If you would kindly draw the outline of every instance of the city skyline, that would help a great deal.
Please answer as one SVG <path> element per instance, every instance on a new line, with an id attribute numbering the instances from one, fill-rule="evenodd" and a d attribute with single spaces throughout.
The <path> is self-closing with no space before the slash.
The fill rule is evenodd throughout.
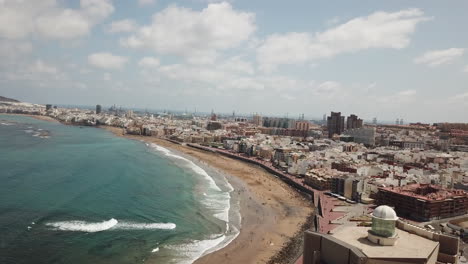
<path id="1" fill-rule="evenodd" d="M 261 113 L 267 116 L 281 116 L 288 112 L 293 119 L 300 114 L 319 117 L 324 113 L 340 111 L 346 115 L 355 114 L 368 121 L 374 118 L 391 121 L 401 117 L 407 122 L 468 122 L 464 114 L 468 109 L 468 64 L 466 52 L 468 37 L 460 31 L 468 19 L 464 15 L 468 2 L 452 1 L 450 6 L 438 1 L 394 1 L 387 3 L 363 2 L 360 6 L 334 1 L 323 3 L 271 3 L 267 1 L 182 1 L 176 2 L 143 0 L 123 2 L 103 0 L 61 1 L 17 1 L 7 0 L 0 3 L 0 69 L 1 95 L 29 102 L 77 105 L 121 105 L 128 108 L 171 109 L 196 109 L 207 113 L 214 109 L 218 112 Z"/>

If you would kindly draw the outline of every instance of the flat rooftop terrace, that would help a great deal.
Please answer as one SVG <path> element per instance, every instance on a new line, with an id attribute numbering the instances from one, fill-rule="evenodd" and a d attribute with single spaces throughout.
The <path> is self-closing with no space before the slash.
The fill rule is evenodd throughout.
<path id="1" fill-rule="evenodd" d="M 400 229 L 395 229 L 399 238 L 394 246 L 382 246 L 374 244 L 367 239 L 368 231 L 371 228 L 346 226 L 347 227 L 338 228 L 334 230 L 332 236 L 361 250 L 368 258 L 393 258 L 416 259 L 427 259 L 435 251 L 437 255 L 439 243 L 407 232 Z"/>
<path id="2" fill-rule="evenodd" d="M 422 184 L 411 184 L 406 186 L 396 187 L 383 187 L 379 188 L 379 189 L 394 193 L 413 197 L 417 199 L 428 201 L 430 202 L 441 201 L 448 199 L 464 197 L 468 197 L 468 193 L 462 190 L 454 189 L 446 189 L 436 185 Z"/>

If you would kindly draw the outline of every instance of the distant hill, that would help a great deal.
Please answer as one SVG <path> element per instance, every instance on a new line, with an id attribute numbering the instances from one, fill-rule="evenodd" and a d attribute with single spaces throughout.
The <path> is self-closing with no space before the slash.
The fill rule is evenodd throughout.
<path id="1" fill-rule="evenodd" d="M 0 97 L 0 101 L 7 102 L 20 102 L 20 101 L 13 99 L 1 96 Z"/>

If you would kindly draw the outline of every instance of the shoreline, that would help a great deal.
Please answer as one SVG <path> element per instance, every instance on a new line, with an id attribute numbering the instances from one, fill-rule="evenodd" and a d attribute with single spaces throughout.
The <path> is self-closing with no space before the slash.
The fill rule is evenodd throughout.
<path id="1" fill-rule="evenodd" d="M 111 132 L 116 136 L 155 144 L 188 157 L 191 161 L 215 171 L 224 176 L 234 189 L 232 193 L 239 202 L 241 223 L 240 224 L 240 231 L 234 239 L 218 245 L 210 249 L 192 263 L 198 264 L 227 263 L 290 263 L 295 260 L 296 254 L 301 245 L 303 231 L 311 226 L 311 216 L 313 212 L 313 204 L 296 190 L 260 166 L 221 155 L 172 142 L 164 139 L 153 137 L 123 134 L 123 128 L 107 126 L 96 126 Z M 51 117 L 21 114 L 40 120 L 65 124 Z"/>
<path id="2" fill-rule="evenodd" d="M 3 115 L 18 116 L 25 116 L 33 118 L 39 120 L 51 122 L 56 123 L 61 123 L 61 122 L 51 117 L 42 115 L 23 114 L 9 113 L 0 113 Z"/>
<path id="3" fill-rule="evenodd" d="M 159 145 L 142 141 L 149 147 L 163 155 L 170 156 L 167 158 L 172 160 L 174 156 L 178 157 L 172 161 L 177 161 L 182 158 L 186 160 L 204 171 L 210 179 L 208 182 L 213 181 L 216 187 L 228 193 L 229 198 L 225 213 L 219 211 L 213 216 L 226 222 L 226 230 L 222 233 L 211 234 L 219 237 L 214 240 L 216 240 L 222 236 L 223 240 L 219 241 L 214 241 L 213 239 L 197 240 L 193 240 L 199 243 L 209 243 L 193 256 L 192 257 L 190 264 L 203 256 L 221 249 L 225 247 L 235 239 L 239 235 L 241 226 L 240 203 L 240 195 L 234 190 L 245 190 L 246 188 L 243 182 L 230 176 L 219 170 L 208 165 L 202 161 L 196 159 L 191 156 L 179 151 Z M 147 263 L 160 263 L 160 259 L 156 256 L 152 256 L 147 259 Z M 206 184 L 206 178 L 205 180 L 201 180 L 199 184 Z M 204 193 L 204 197 L 199 199 L 203 199 L 208 196 Z M 190 245 L 190 243 L 181 245 Z M 212 198 L 208 198 L 209 202 Z M 182 263 L 189 263 L 185 261 Z M 202 204 L 204 202 L 200 200 Z M 217 242 L 212 244 L 212 242 Z"/>
<path id="4" fill-rule="evenodd" d="M 274 259 L 274 263 L 286 263 L 290 262 L 281 262 L 281 258 L 284 254 L 283 249 L 297 241 L 298 236 L 302 236 L 301 232 L 307 225 L 313 210 L 312 204 L 295 190 L 270 173 L 260 167 L 220 155 L 170 142 L 161 138 L 133 135 L 124 135 L 121 128 L 100 126 L 118 136 L 155 144 L 186 155 L 203 164 L 221 172 L 233 187 L 236 194 L 240 200 L 241 227 L 238 236 L 229 243 L 214 251 L 204 255 L 193 263 L 198 264 L 227 263 L 266 263 Z M 234 182 L 240 181 L 240 185 Z"/>

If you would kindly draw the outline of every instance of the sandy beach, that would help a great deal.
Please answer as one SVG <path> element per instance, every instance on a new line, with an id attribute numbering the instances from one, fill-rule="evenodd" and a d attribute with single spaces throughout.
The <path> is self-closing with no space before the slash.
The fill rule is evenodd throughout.
<path id="1" fill-rule="evenodd" d="M 228 245 L 222 249 L 206 255 L 196 261 L 196 264 L 231 263 L 266 263 L 282 249 L 300 229 L 312 211 L 311 202 L 305 199 L 289 186 L 260 167 L 213 153 L 207 152 L 176 144 L 154 137 L 123 135 L 122 129 L 113 127 L 103 127 L 119 136 L 123 136 L 127 138 L 149 142 L 184 153 L 208 165 L 242 181 L 245 187 L 234 184 L 233 185 L 240 197 L 240 201 L 242 221 L 241 231 L 238 237 Z"/>

